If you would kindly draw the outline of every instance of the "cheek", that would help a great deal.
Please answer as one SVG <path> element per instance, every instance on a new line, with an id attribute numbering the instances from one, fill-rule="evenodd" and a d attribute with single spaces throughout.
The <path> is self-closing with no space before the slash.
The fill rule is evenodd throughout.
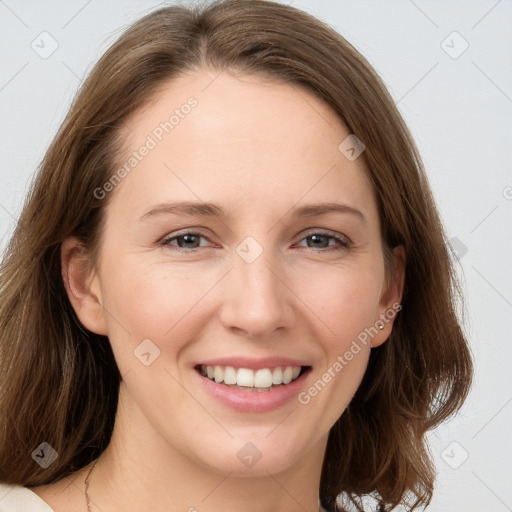
<path id="1" fill-rule="evenodd" d="M 321 325 L 315 337 L 321 355 L 313 377 L 304 391 L 299 394 L 298 401 L 310 414 L 310 418 L 322 418 L 322 423 L 329 429 L 345 410 L 360 385 L 367 367 L 370 351 L 370 340 L 366 330 L 373 325 L 376 319 L 380 291 L 378 267 L 367 266 L 365 270 L 352 268 L 342 268 L 323 277 L 318 273 L 315 280 L 303 285 L 301 295 L 308 298 L 307 303 L 318 319 L 315 324 Z"/>
<path id="2" fill-rule="evenodd" d="M 381 274 L 377 265 L 369 265 L 363 266 L 339 266 L 329 265 L 321 270 L 305 273 L 309 278 L 297 277 L 296 287 L 297 294 L 311 311 L 312 316 L 317 318 L 316 323 L 325 325 L 323 341 L 327 348 L 340 350 L 363 330 L 374 323 L 377 318 L 377 314 L 381 288 Z"/>
<path id="3" fill-rule="evenodd" d="M 116 323 L 121 324 L 132 337 L 140 340 L 148 338 L 158 343 L 166 337 L 186 339 L 188 330 L 195 329 L 199 322 L 194 320 L 202 310 L 202 300 L 222 277 L 220 270 L 199 272 L 191 267 L 187 268 L 183 265 L 148 264 L 144 256 L 131 258 L 119 258 L 109 266 L 108 277 L 108 286 L 105 295 L 105 303 L 117 322 L 110 321 L 112 328 L 117 330 Z"/>

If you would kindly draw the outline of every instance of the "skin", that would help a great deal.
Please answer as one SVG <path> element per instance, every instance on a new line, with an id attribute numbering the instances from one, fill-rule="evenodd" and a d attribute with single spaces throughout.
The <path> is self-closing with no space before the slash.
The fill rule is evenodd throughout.
<path id="1" fill-rule="evenodd" d="M 90 476 L 91 510 L 240 512 L 319 510 L 318 493 L 321 469 L 329 430 L 346 407 L 361 382 L 371 349 L 388 339 L 394 322 L 390 321 L 306 406 L 295 399 L 275 410 L 263 413 L 237 412 L 217 403 L 198 385 L 192 366 L 199 361 L 224 356 L 291 356 L 306 360 L 313 367 L 303 387 L 306 391 L 341 356 L 364 328 L 371 326 L 402 296 L 405 259 L 402 247 L 394 249 L 396 279 L 386 280 L 377 205 L 362 157 L 350 162 L 337 148 L 350 133 L 333 111 L 312 93 L 299 87 L 251 76 L 200 70 L 173 80 L 153 100 L 129 120 L 123 130 L 127 158 L 170 113 L 193 95 L 199 103 L 117 186 L 106 211 L 106 223 L 96 264 L 85 269 L 77 240 L 71 237 L 62 244 L 63 277 L 71 302 L 82 323 L 93 332 L 108 335 L 123 379 L 112 441 Z M 57 510 L 86 510 L 83 483 L 88 467 L 54 484 L 31 489 Z M 139 218 L 158 203 L 192 200 L 218 203 L 230 214 L 226 219 L 165 214 Z M 337 201 L 362 211 L 367 223 L 350 213 L 330 213 L 313 217 L 295 218 L 290 210 L 308 204 Z M 160 350 L 160 356 L 146 367 L 133 354 L 143 339 L 150 339 Z M 248 235 L 255 239 L 264 252 L 249 264 L 235 250 Z M 236 453 L 249 441 L 257 447 L 262 457 L 251 469 L 241 463 Z M 162 245 L 160 240 L 185 228 L 206 237 Z M 350 238 L 353 247 L 326 252 L 339 244 L 327 235 L 313 241 L 310 235 L 327 231 Z M 195 253 L 176 252 L 179 242 L 184 251 L 199 247 Z"/>

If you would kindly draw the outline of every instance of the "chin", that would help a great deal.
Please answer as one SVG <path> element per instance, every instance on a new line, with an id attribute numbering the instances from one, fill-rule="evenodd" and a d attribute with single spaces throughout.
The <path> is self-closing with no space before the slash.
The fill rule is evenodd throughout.
<path id="1" fill-rule="evenodd" d="M 261 433 L 254 432 L 254 428 L 250 427 L 251 432 L 246 435 L 228 440 L 224 443 L 220 444 L 218 439 L 204 446 L 199 452 L 195 449 L 197 461 L 202 466 L 221 474 L 232 473 L 232 476 L 243 477 L 258 477 L 286 471 L 304 457 L 308 451 L 308 444 L 301 435 L 300 439 L 291 439 L 283 426 L 283 432 L 270 434 L 268 429 Z M 295 431 L 301 431 L 297 427 Z"/>

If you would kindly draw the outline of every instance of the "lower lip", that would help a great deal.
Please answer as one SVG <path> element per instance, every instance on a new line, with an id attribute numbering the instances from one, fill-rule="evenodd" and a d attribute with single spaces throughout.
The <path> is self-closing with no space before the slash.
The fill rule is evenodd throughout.
<path id="1" fill-rule="evenodd" d="M 294 381 L 286 385 L 281 385 L 268 391 L 259 392 L 257 391 L 245 391 L 229 387 L 223 384 L 219 384 L 200 374 L 197 370 L 193 370 L 200 380 L 206 391 L 222 404 L 237 411 L 244 412 L 253 412 L 260 413 L 274 410 L 284 405 L 297 397 L 305 383 L 305 380 L 311 369 L 310 368 Z"/>

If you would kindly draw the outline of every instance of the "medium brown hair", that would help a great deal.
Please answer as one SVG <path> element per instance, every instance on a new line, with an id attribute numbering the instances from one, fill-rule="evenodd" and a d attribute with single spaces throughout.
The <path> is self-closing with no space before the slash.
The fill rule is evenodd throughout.
<path id="1" fill-rule="evenodd" d="M 81 87 L 67 115 L 43 159 L 2 262 L 0 276 L 0 481 L 28 486 L 53 483 L 83 467 L 99 456 L 109 443 L 113 427 L 121 378 L 107 337 L 94 334 L 81 326 L 66 294 L 61 274 L 60 245 L 71 234 L 80 238 L 86 251 L 95 254 L 109 197 L 99 200 L 93 192 L 112 176 L 123 144 L 118 133 L 128 117 L 181 73 L 207 68 L 260 75 L 310 90 L 334 110 L 347 127 L 366 146 L 363 157 L 377 197 L 387 271 L 392 248 L 403 244 L 407 259 L 402 307 L 387 342 L 371 350 L 369 365 L 358 391 L 330 432 L 321 478 L 320 496 L 323 507 L 335 511 L 338 496 L 357 504 L 365 494 L 375 495 L 384 506 L 408 503 L 411 509 L 431 502 L 435 473 L 424 434 L 458 410 L 469 392 L 472 374 L 471 355 L 458 318 L 457 307 L 462 298 L 448 250 L 447 241 L 417 149 L 388 91 L 366 60 L 333 28 L 299 9 L 268 1 L 228 0 L 191 8 L 168 6 L 139 19 L 104 54 Z M 58 459 L 45 470 L 35 463 L 30 454 L 45 440 L 58 452 Z"/>

